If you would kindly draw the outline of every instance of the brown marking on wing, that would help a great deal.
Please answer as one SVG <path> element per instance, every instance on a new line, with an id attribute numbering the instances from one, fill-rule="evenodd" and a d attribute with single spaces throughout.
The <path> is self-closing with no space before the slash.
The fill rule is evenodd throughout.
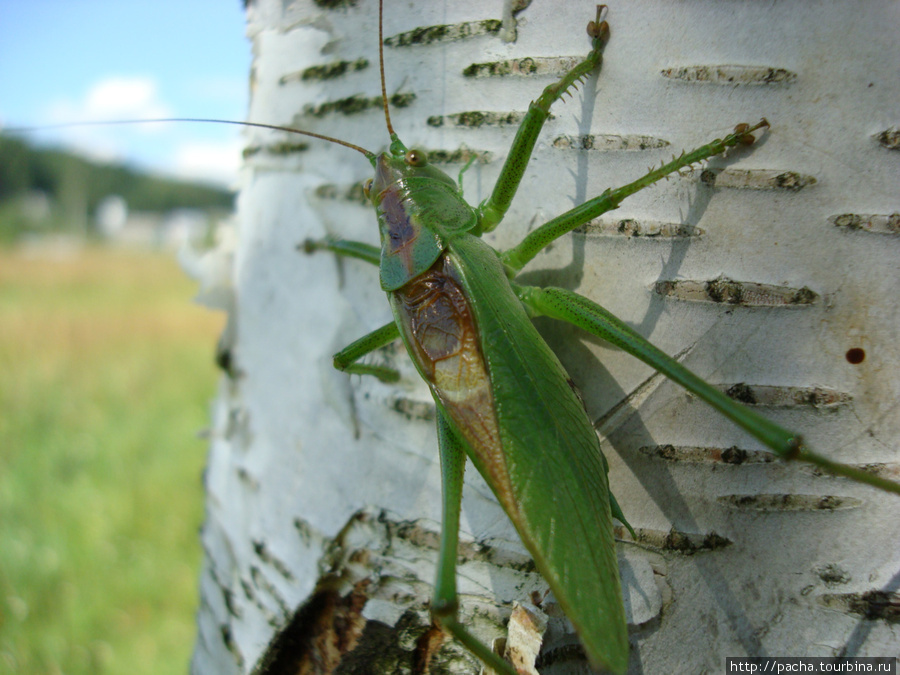
<path id="1" fill-rule="evenodd" d="M 499 499 L 511 514 L 517 512 L 500 438 L 491 385 L 469 303 L 449 260 L 443 255 L 431 268 L 395 293 L 397 303 L 413 353 L 433 391 L 473 450 L 492 483 Z"/>

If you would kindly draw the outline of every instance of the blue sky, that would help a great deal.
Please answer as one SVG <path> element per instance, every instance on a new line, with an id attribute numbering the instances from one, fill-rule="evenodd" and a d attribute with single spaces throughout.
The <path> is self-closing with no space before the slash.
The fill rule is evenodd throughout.
<path id="1" fill-rule="evenodd" d="M 0 126 L 15 127 L 93 120 L 162 117 L 208 117 L 242 120 L 246 112 L 251 51 L 245 35 L 244 13 L 241 0 L 0 0 Z M 63 144 L 98 159 L 119 159 L 160 172 L 227 184 L 234 179 L 240 159 L 240 129 L 223 125 L 163 124 L 130 126 L 76 128 L 30 134 L 43 143 Z"/>

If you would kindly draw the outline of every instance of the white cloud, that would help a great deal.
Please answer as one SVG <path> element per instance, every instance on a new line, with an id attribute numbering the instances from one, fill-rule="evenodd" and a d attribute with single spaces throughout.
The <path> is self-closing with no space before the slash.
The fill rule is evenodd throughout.
<path id="1" fill-rule="evenodd" d="M 205 99 L 230 107 L 242 108 L 246 106 L 246 101 L 248 85 L 246 75 L 242 72 L 240 76 L 232 77 L 212 76 L 204 75 L 204 77 L 192 80 L 189 84 L 192 89 Z"/>
<path id="2" fill-rule="evenodd" d="M 236 182 L 241 162 L 242 142 L 238 139 L 219 142 L 189 142 L 181 144 L 175 151 L 174 172 L 180 177 L 207 182 L 212 182 L 222 185 L 233 186 Z"/>
<path id="3" fill-rule="evenodd" d="M 155 118 L 172 116 L 171 107 L 161 99 L 156 81 L 152 78 L 141 76 L 129 77 L 111 76 L 95 81 L 79 99 L 58 99 L 48 106 L 42 125 L 99 123 L 95 126 L 71 126 L 47 134 L 80 153 L 99 161 L 122 161 L 128 153 L 124 148 L 128 137 L 156 133 L 163 129 L 163 125 L 105 126 L 101 123 L 113 120 L 129 120 Z"/>
<path id="4" fill-rule="evenodd" d="M 195 135 L 191 127 L 175 124 L 161 124 L 111 125 L 102 123 L 114 120 L 135 120 L 174 117 L 173 108 L 162 99 L 156 80 L 149 77 L 110 76 L 96 81 L 76 100 L 58 100 L 51 106 L 45 124 L 98 123 L 87 126 L 74 126 L 56 130 L 53 135 L 63 144 L 97 161 L 115 162 L 130 161 L 168 175 L 227 186 L 233 185 L 236 181 L 241 160 L 242 143 L 230 133 L 230 139 L 219 141 L 181 140 Z"/>
<path id="5" fill-rule="evenodd" d="M 145 119 L 171 116 L 171 107 L 160 99 L 157 82 L 153 78 L 139 76 L 131 77 L 112 76 L 99 80 L 90 86 L 82 98 L 75 101 L 69 99 L 57 100 L 49 106 L 48 123 L 61 123 L 106 121 L 116 119 Z"/>
<path id="6" fill-rule="evenodd" d="M 110 77 L 94 84 L 88 91 L 83 102 L 83 114 L 85 119 L 135 119 L 165 117 L 171 115 L 170 108 L 159 99 L 157 83 L 152 79 L 145 77 Z"/>

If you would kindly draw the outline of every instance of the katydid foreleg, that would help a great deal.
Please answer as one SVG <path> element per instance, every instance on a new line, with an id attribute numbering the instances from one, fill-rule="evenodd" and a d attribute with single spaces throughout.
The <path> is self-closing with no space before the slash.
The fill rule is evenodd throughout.
<path id="1" fill-rule="evenodd" d="M 478 207 L 478 229 L 475 233 L 491 231 L 499 225 L 510 206 L 520 183 L 542 128 L 549 115 L 551 105 L 590 74 L 600 67 L 603 49 L 609 38 L 609 25 L 602 19 L 606 10 L 606 5 L 597 5 L 596 19 L 588 24 L 587 31 L 592 40 L 592 49 L 588 56 L 556 82 L 546 87 L 540 96 L 530 104 L 527 114 L 519 127 L 490 197 Z"/>
<path id="2" fill-rule="evenodd" d="M 359 359 L 399 338 L 399 332 L 395 323 L 390 322 L 358 339 L 334 355 L 333 364 L 336 369 L 355 375 L 372 375 L 384 382 L 396 382 L 400 375 L 395 369 L 374 365 L 356 363 Z M 305 252 L 310 253 L 320 250 L 328 250 L 336 255 L 359 259 L 378 266 L 380 258 L 380 252 L 376 247 L 360 242 L 330 239 L 322 241 L 307 240 L 303 246 Z"/>
<path id="3" fill-rule="evenodd" d="M 346 257 L 359 259 L 374 265 L 377 267 L 380 263 L 380 257 L 381 253 L 379 248 L 362 242 L 358 242 L 340 239 L 328 239 L 320 241 L 310 240 L 305 241 L 302 247 L 306 253 L 312 253 L 319 250 L 326 250 L 338 255 Z"/>

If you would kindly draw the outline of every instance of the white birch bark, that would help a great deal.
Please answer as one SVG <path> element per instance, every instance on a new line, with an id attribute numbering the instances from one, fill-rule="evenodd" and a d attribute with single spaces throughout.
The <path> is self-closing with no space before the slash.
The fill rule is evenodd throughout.
<path id="1" fill-rule="evenodd" d="M 898 400 L 898 223 L 898 153 L 875 136 L 899 124 L 900 51 L 897 2 L 838 3 L 647 2 L 614 4 L 602 73 L 553 110 L 512 209 L 490 242 L 501 249 L 578 202 L 641 176 L 646 168 L 766 116 L 773 128 L 754 149 L 712 162 L 718 185 L 709 187 L 701 170 L 640 192 L 586 233 L 564 238 L 525 269 L 526 280 L 571 288 L 601 303 L 714 384 L 746 383 L 759 399 L 781 401 L 763 410 L 831 458 L 857 464 L 881 463 L 897 478 Z M 399 364 L 405 377 L 394 387 L 332 370 L 331 354 L 390 319 L 375 269 L 359 262 L 297 252 L 305 238 L 332 235 L 378 243 L 372 210 L 346 195 L 372 172 L 364 158 L 350 150 L 310 139 L 251 132 L 241 200 L 234 275 L 232 375 L 220 385 L 206 482 L 208 494 L 195 673 L 249 673 L 267 659 L 290 672 L 329 672 L 343 659 L 342 672 L 414 672 L 414 650 L 424 650 L 439 524 L 439 471 L 430 397 L 397 349 L 378 357 Z M 726 656 L 898 655 L 898 626 L 884 619 L 864 619 L 858 612 L 900 585 L 898 500 L 800 466 L 760 462 L 759 444 L 669 382 L 658 382 L 634 359 L 570 329 L 538 322 L 599 420 L 625 398 L 631 401 L 604 425 L 612 488 L 640 537 L 619 546 L 632 629 L 631 672 L 723 672 Z M 522 113 L 554 75 L 463 78 L 470 64 L 534 58 L 549 69 L 587 54 L 591 3 L 535 1 L 520 13 L 514 43 L 492 34 L 385 49 L 388 93 L 415 94 L 409 107 L 391 109 L 395 128 L 408 145 L 453 152 L 465 147 L 491 156 L 465 174 L 465 196 L 474 205 L 487 196 L 511 141 L 515 126 L 458 127 L 451 115 L 468 111 Z M 328 133 L 377 152 L 388 144 L 381 111 L 313 116 L 302 111 L 353 96 L 378 97 L 377 6 L 367 0 L 326 9 L 304 1 L 258 0 L 247 11 L 255 58 L 250 119 Z M 512 601 L 528 602 L 545 588 L 483 480 L 470 467 L 463 507 L 464 548 L 459 581 L 464 615 L 486 641 L 502 634 Z M 424 27 L 503 18 L 501 1 L 387 3 L 385 37 Z M 545 673 L 585 672 L 559 622 L 553 622 L 542 661 Z M 433 653 L 433 672 L 479 672 L 477 660 L 451 644 Z M 369 66 L 333 79 L 301 79 L 306 68 L 365 58 Z M 591 135 L 595 149 L 555 147 L 554 138 Z M 710 301 L 703 283 L 719 279 L 711 294 L 743 292 L 737 304 Z M 617 222 L 631 219 L 650 237 L 616 233 Z M 272 646 L 283 631 L 294 638 L 276 656 Z M 850 349 L 864 349 L 865 361 L 849 363 Z"/>

